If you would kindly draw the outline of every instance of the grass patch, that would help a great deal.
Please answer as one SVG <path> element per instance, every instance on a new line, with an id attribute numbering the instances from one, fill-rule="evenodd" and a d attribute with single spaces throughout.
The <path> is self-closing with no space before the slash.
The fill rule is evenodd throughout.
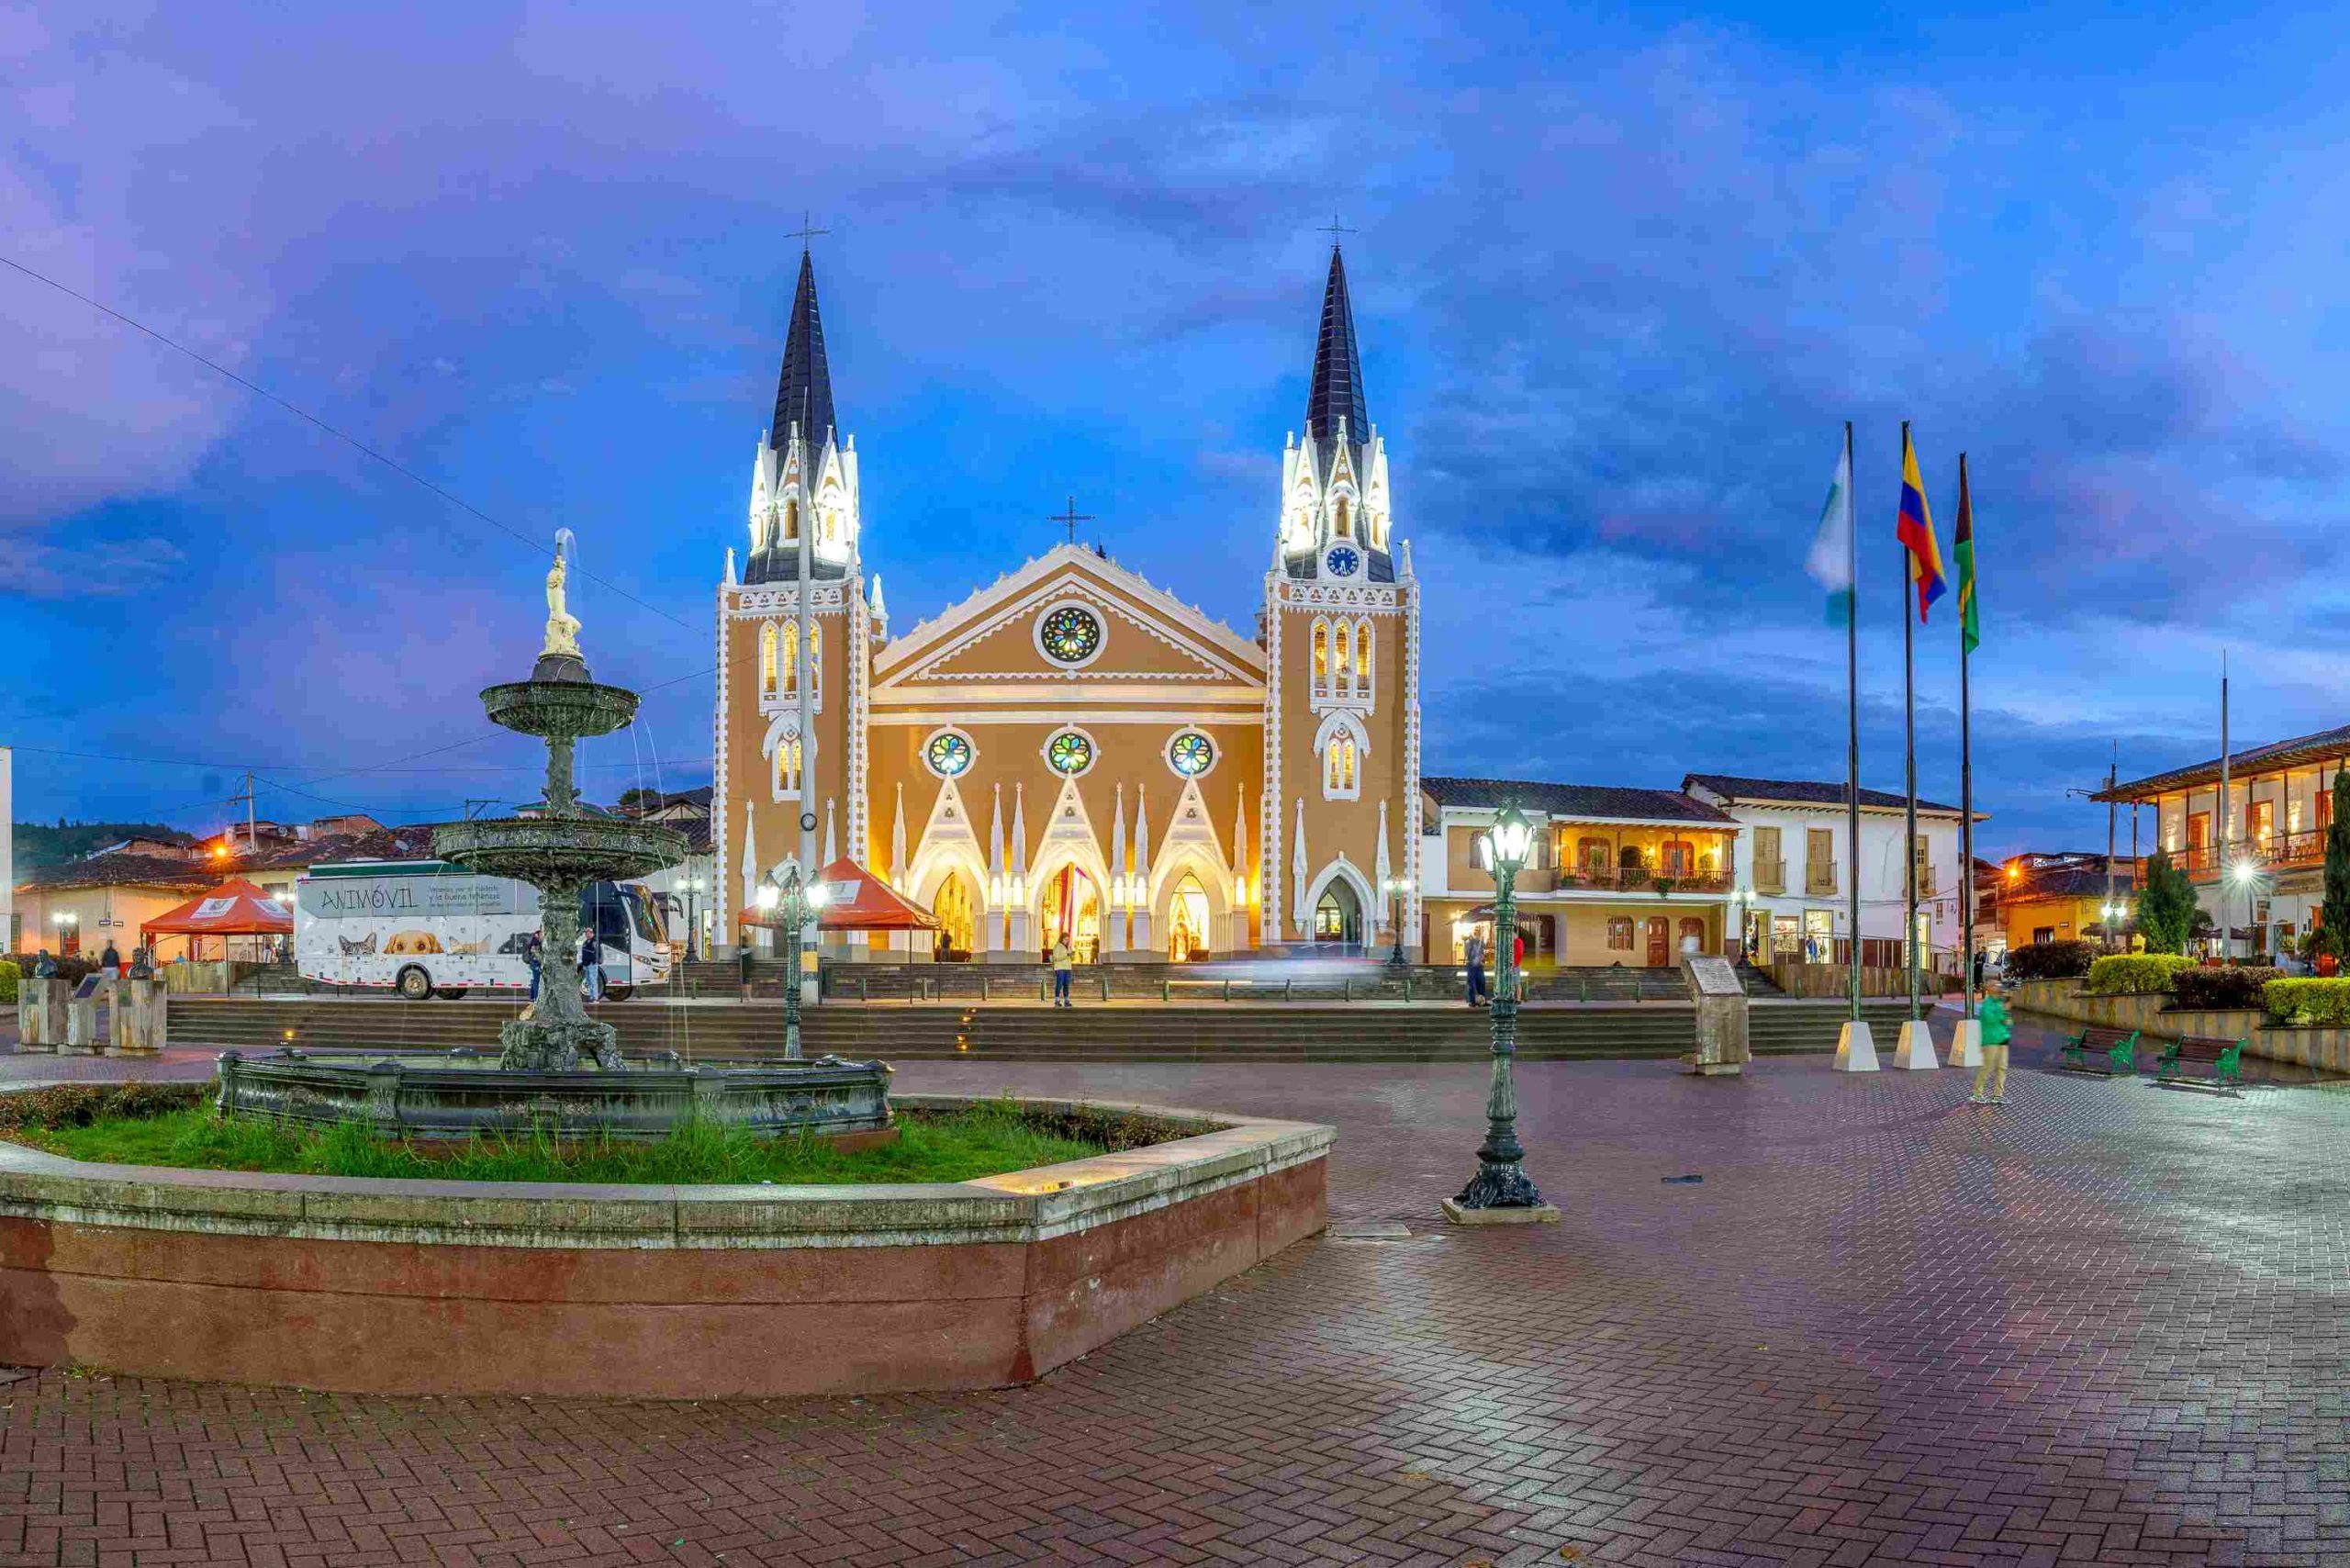
<path id="1" fill-rule="evenodd" d="M 1067 1117 L 1028 1114 L 1016 1102 L 988 1102 L 950 1112 L 901 1109 L 896 1143 L 847 1153 L 822 1137 L 773 1137 L 703 1124 L 689 1124 L 662 1140 L 643 1143 L 600 1140 L 557 1144 L 542 1137 L 481 1137 L 450 1148 L 380 1140 L 354 1123 L 316 1129 L 218 1116 L 208 1104 L 190 1103 L 205 1086 L 188 1085 L 185 1093 L 125 1112 L 77 1104 L 43 1116 L 0 1109 L 0 1137 L 73 1159 L 106 1163 L 383 1178 L 625 1183 L 817 1183 L 953 1182 L 1087 1158 L 1190 1130 L 1140 1126 L 1075 1128 Z"/>

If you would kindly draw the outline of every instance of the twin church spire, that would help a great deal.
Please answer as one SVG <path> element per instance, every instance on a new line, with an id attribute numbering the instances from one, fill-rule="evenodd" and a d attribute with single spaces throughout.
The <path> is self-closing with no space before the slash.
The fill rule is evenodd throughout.
<path id="1" fill-rule="evenodd" d="M 768 443 L 780 450 L 795 427 L 812 452 L 820 453 L 834 434 L 835 422 L 833 394 L 810 252 L 803 249 L 790 316 Z"/>
<path id="2" fill-rule="evenodd" d="M 1343 431 L 1356 445 L 1369 441 L 1370 430 L 1356 334 L 1342 255 L 1337 245 L 1333 245 L 1312 376 L 1310 380 L 1305 428 L 1309 436 L 1318 442 L 1329 442 Z"/>

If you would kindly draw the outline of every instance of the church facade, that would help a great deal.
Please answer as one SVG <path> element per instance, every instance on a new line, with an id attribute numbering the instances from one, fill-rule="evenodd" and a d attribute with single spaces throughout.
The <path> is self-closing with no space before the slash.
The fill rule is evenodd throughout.
<path id="1" fill-rule="evenodd" d="M 1344 261 L 1333 248 L 1302 430 L 1267 459 L 1268 555 L 1254 635 L 1239 633 L 1093 550 L 1066 543 L 896 634 L 863 545 L 857 448 L 837 424 L 811 257 L 802 252 L 773 420 L 754 457 L 744 555 L 729 549 L 715 603 L 719 662 L 711 830 L 719 878 L 744 910 L 765 880 L 851 858 L 940 917 L 947 949 L 983 961 L 1032 961 L 1065 935 L 1081 961 L 1171 959 L 1317 946 L 1360 951 L 1391 942 L 1397 917 L 1414 947 L 1420 929 L 1419 594 L 1408 544 L 1396 532 L 1387 454 L 1367 411 Z"/>

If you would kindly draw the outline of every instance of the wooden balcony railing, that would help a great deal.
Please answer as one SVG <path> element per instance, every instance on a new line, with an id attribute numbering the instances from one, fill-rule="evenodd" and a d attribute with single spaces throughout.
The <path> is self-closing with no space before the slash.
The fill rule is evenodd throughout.
<path id="1" fill-rule="evenodd" d="M 2303 868 L 2323 864 L 2327 830 L 2319 829 L 2292 833 L 2275 833 L 2244 840 L 2232 840 L 2227 846 L 2228 861 L 2251 861 L 2265 870 Z M 2217 846 L 2209 845 L 2188 848 L 2178 858 L 2189 879 L 2215 879 L 2223 871 Z"/>
<path id="2" fill-rule="evenodd" d="M 1806 870 L 1806 892 L 1811 896 L 1832 895 L 1838 889 L 1837 864 L 1834 860 L 1822 861 L 1807 861 Z"/>
<path id="3" fill-rule="evenodd" d="M 1783 894 L 1785 887 L 1784 859 L 1757 859 L 1754 864 L 1754 875 L 1755 888 L 1758 892 L 1774 895 Z"/>
<path id="4" fill-rule="evenodd" d="M 1675 875 L 1656 868 L 1587 868 L 1561 869 L 1554 884 L 1560 890 L 1583 890 L 1655 893 L 1660 878 L 1668 882 L 1673 892 L 1723 893 L 1729 890 L 1733 880 L 1728 873 L 1717 871 L 1695 871 Z"/>

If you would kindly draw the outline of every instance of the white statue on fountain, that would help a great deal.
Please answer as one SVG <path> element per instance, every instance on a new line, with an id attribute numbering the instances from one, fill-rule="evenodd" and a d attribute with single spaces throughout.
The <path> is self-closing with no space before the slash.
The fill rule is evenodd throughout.
<path id="1" fill-rule="evenodd" d="M 541 656 L 583 659 L 577 637 L 581 622 L 565 609 L 566 555 L 576 545 L 575 535 L 566 528 L 556 532 L 554 559 L 545 579 L 548 611 L 544 644 Z"/>

